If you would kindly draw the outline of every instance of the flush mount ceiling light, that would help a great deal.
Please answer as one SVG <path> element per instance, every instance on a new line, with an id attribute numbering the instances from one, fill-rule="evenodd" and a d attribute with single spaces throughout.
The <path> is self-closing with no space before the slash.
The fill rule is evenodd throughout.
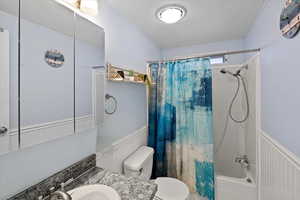
<path id="1" fill-rule="evenodd" d="M 173 24 L 176 23 L 182 19 L 186 16 L 186 10 L 183 6 L 175 5 L 168 5 L 163 7 L 158 10 L 156 16 L 157 14 L 158 19 L 165 23 L 169 24 Z"/>

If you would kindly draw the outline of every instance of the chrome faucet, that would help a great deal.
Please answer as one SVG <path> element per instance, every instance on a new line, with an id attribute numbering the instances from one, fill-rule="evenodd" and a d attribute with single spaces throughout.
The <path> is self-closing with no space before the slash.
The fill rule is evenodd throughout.
<path id="1" fill-rule="evenodd" d="M 53 192 L 50 196 L 50 200 L 72 200 L 72 197 L 67 193 L 63 191 L 57 191 Z"/>
<path id="2" fill-rule="evenodd" d="M 71 195 L 64 191 L 66 190 L 64 189 L 66 185 L 70 184 L 73 180 L 73 178 L 69 179 L 66 183 L 62 183 L 61 186 L 61 190 L 56 191 L 50 194 L 50 200 L 72 200 L 72 199 Z M 50 191 L 54 189 L 55 188 L 51 189 L 50 190 Z"/>
<path id="3" fill-rule="evenodd" d="M 242 168 L 247 169 L 249 169 L 250 165 L 250 163 L 248 159 L 247 155 L 246 155 L 239 157 L 235 158 L 235 162 L 241 164 Z"/>

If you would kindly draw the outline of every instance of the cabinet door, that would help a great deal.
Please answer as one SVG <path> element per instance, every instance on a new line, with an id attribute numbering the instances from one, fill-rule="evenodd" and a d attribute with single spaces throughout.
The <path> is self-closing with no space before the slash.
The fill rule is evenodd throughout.
<path id="1" fill-rule="evenodd" d="M 0 28 L 0 153 L 4 153 L 8 152 L 10 148 L 9 135 L 8 136 L 9 128 L 9 76 L 10 78 L 9 71 L 9 33 L 6 29 Z"/>
<path id="2" fill-rule="evenodd" d="M 74 12 L 53 0 L 26 0 L 21 2 L 21 53 L 20 57 L 21 65 L 20 73 L 21 95 L 21 147 L 23 148 L 57 139 L 74 134 L 75 127 L 74 116 L 74 48 L 74 31 L 75 29 Z"/>

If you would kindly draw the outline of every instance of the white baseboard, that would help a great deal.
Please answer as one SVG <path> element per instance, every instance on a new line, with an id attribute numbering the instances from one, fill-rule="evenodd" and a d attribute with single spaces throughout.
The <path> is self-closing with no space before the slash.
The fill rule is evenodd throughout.
<path id="1" fill-rule="evenodd" d="M 261 184 L 260 193 L 261 197 L 259 198 L 262 200 L 300 200 L 300 162 L 299 158 L 284 147 L 266 133 L 262 132 L 261 137 L 260 154 L 261 160 L 260 165 L 261 175 L 260 180 Z"/>
<path id="2" fill-rule="evenodd" d="M 22 148 L 24 148 L 38 144 L 39 144 L 74 134 L 74 122 L 72 118 L 71 119 L 67 119 L 34 125 L 22 127 L 21 130 L 21 144 Z M 92 115 L 87 115 L 80 117 L 76 118 L 76 132 L 80 133 L 84 130 L 91 129 L 94 127 L 94 119 Z M 9 145 L 8 149 L 11 151 L 17 150 L 18 146 L 18 129 L 11 129 L 7 137 L 9 141 Z"/>
<path id="3" fill-rule="evenodd" d="M 123 171 L 123 161 L 130 155 L 140 147 L 146 145 L 147 145 L 147 128 L 146 126 L 140 129 L 139 129 L 133 133 L 115 142 L 110 146 L 101 152 L 97 152 L 97 166 L 117 172 L 122 173 Z"/>

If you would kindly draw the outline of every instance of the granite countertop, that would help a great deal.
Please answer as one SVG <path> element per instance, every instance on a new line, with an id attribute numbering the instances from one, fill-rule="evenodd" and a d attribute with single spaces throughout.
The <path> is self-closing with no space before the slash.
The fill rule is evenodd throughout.
<path id="1" fill-rule="evenodd" d="M 96 166 L 96 156 L 97 155 L 93 154 L 89 156 L 76 163 L 75 163 L 51 176 L 13 196 L 5 199 L 12 200 L 37 200 L 41 198 L 45 200 L 49 199 L 49 194 L 50 196 L 52 190 L 59 190 L 61 187 L 61 183 L 68 183 L 64 189 L 68 191 L 81 186 L 91 184 L 101 184 L 109 186 L 115 189 L 120 195 L 122 200 L 150 200 L 154 199 L 155 194 L 157 190 L 157 185 L 152 181 L 143 180 L 138 178 L 131 177 L 127 177 L 118 173 L 109 172 L 108 170 L 104 170 Z"/>
<path id="2" fill-rule="evenodd" d="M 125 176 L 118 173 L 113 173 L 106 170 L 96 167 L 91 169 L 72 182 L 64 188 L 68 191 L 81 186 L 91 184 L 101 184 L 109 186 L 115 189 L 119 194 L 122 200 L 152 200 L 157 190 L 157 185 L 151 181 L 142 180 L 138 178 L 130 177 Z"/>

